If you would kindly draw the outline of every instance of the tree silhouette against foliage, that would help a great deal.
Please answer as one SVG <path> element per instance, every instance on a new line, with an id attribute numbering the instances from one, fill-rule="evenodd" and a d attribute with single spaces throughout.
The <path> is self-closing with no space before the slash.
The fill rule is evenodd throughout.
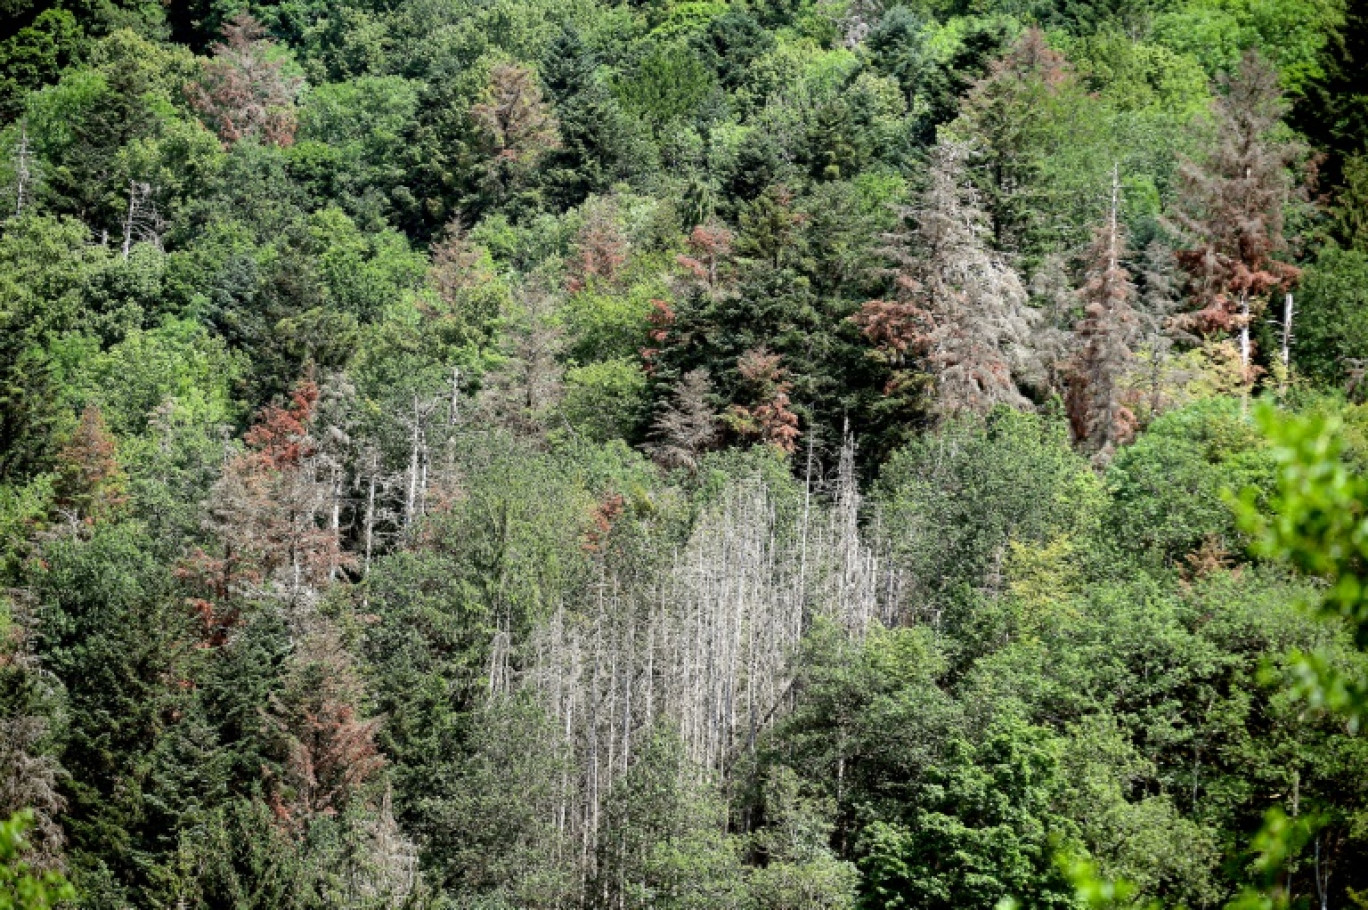
<path id="1" fill-rule="evenodd" d="M 1133 305 L 1135 290 L 1128 271 L 1120 264 L 1125 254 L 1125 238 L 1118 216 L 1120 188 L 1119 181 L 1114 172 L 1111 204 L 1107 223 L 1098 229 L 1090 255 L 1086 283 L 1078 295 L 1084 307 L 1084 317 L 1078 322 L 1075 332 L 1079 347 L 1070 364 L 1067 405 L 1075 441 L 1105 459 L 1119 445 L 1128 440 L 1135 430 L 1135 416 L 1124 401 L 1123 380 L 1131 364 L 1131 347 L 1140 326 Z"/>
<path id="2" fill-rule="evenodd" d="M 787 378 L 787 372 L 781 365 L 781 357 L 761 348 L 747 351 L 740 358 L 737 365 L 739 375 L 752 403 L 747 405 L 733 405 L 724 419 L 738 435 L 773 445 L 789 455 L 795 451 L 800 432 L 798 428 L 798 417 L 789 409 L 792 384 Z"/>
<path id="3" fill-rule="evenodd" d="M 57 507 L 73 525 L 91 525 L 112 515 L 115 510 L 127 501 L 125 489 L 126 478 L 117 461 L 117 442 L 108 427 L 98 407 L 90 405 L 83 410 L 78 424 L 70 439 L 58 454 L 58 478 L 55 486 Z"/>
<path id="4" fill-rule="evenodd" d="M 718 418 L 708 401 L 711 389 L 706 369 L 698 368 L 687 373 L 673 390 L 670 398 L 662 403 L 653 424 L 647 450 L 657 462 L 668 468 L 685 468 L 691 471 L 696 470 L 700 456 L 714 445 L 718 436 Z"/>

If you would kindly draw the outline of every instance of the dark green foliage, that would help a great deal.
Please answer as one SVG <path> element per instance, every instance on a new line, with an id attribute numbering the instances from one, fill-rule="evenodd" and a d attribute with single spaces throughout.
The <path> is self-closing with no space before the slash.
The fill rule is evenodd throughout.
<path id="1" fill-rule="evenodd" d="M 141 860 L 153 848 L 141 797 L 153 765 L 153 753 L 186 695 L 176 682 L 184 671 L 189 618 L 175 593 L 167 569 L 154 563 L 153 554 L 140 546 L 138 529 L 132 525 L 99 526 L 89 540 L 70 538 L 55 543 L 44 551 L 45 567 L 35 580 L 43 631 L 37 643 L 39 657 L 65 688 L 68 709 L 80 720 L 65 732 L 58 758 L 71 776 L 65 785 L 68 807 L 65 820 L 79 887 L 84 875 L 106 867 L 127 886 L 139 881 Z"/>
<path id="2" fill-rule="evenodd" d="M 1004 721 L 982 732 L 977 743 L 955 738 L 949 742 L 940 767 L 929 777 L 926 799 L 907 824 L 877 822 L 867 834 L 867 854 L 861 861 L 871 906 L 944 908 L 993 905 L 1006 897 L 1019 897 L 1033 906 L 1072 906 L 1072 894 L 1061 873 L 1052 869 L 1053 850 L 1069 842 L 1072 826 L 1052 813 L 1055 793 L 1062 783 L 1058 768 L 1059 743 L 1044 730 Z"/>
<path id="3" fill-rule="evenodd" d="M 1296 298 L 1300 311 L 1293 348 L 1295 364 L 1308 376 L 1334 387 L 1341 387 L 1356 395 L 1360 393 L 1356 379 L 1368 354 L 1368 324 L 1365 320 L 1368 302 L 1368 253 L 1331 247 L 1322 251 L 1314 263 L 1305 270 Z"/>

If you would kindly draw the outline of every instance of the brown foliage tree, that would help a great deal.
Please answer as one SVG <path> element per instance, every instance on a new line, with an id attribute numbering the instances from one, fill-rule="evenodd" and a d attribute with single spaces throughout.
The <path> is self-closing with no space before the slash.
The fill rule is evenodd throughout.
<path id="1" fill-rule="evenodd" d="M 781 357 L 762 348 L 748 350 L 738 360 L 737 367 L 743 382 L 750 389 L 753 405 L 732 405 L 725 419 L 729 426 L 741 436 L 775 446 L 787 454 L 795 451 L 800 432 L 798 428 L 798 417 L 789 409 L 792 384 L 787 379 L 787 372 L 781 365 Z"/>
<path id="2" fill-rule="evenodd" d="M 1079 445 L 1105 458 L 1133 434 L 1136 419 L 1123 400 L 1123 379 L 1131 362 L 1131 347 L 1140 326 L 1133 304 L 1136 292 L 1128 271 L 1120 263 L 1125 251 L 1123 229 L 1118 220 L 1119 182 L 1114 173 L 1109 220 L 1097 232 L 1089 260 L 1086 283 L 1079 293 L 1085 311 L 1076 328 L 1077 350 L 1069 365 L 1066 402 L 1074 438 Z"/>
<path id="3" fill-rule="evenodd" d="M 721 224 L 710 223 L 696 226 L 687 239 L 688 253 L 677 256 L 677 263 L 685 269 L 694 281 L 699 284 L 708 292 L 714 294 L 720 290 L 728 277 L 734 239 L 733 233 Z"/>
<path id="4" fill-rule="evenodd" d="M 325 624 L 304 641 L 289 670 L 282 692 L 271 701 L 270 719 L 277 736 L 283 771 L 270 779 L 270 803 L 278 820 L 293 828 L 318 815 L 335 815 L 343 811 L 362 788 L 385 764 L 374 740 L 379 719 L 363 719 L 358 707 L 362 697 L 362 684 L 336 630 Z"/>
<path id="5" fill-rule="evenodd" d="M 430 279 L 442 300 L 450 309 L 459 306 L 463 293 L 493 280 L 494 276 L 487 266 L 483 250 L 470 241 L 461 222 L 457 219 L 450 222 L 444 230 L 441 239 L 432 246 L 431 255 Z"/>
<path id="6" fill-rule="evenodd" d="M 57 458 L 56 505 L 73 526 L 91 525 L 110 516 L 127 498 L 124 491 L 125 476 L 117 461 L 117 445 L 98 407 L 89 404 L 83 411 L 73 435 L 60 451 Z"/>
<path id="7" fill-rule="evenodd" d="M 617 205 L 610 199 L 592 201 L 584 206 L 582 224 L 577 232 L 571 259 L 567 271 L 567 288 L 572 294 L 581 291 L 592 281 L 612 282 L 627 260 L 628 242 L 619 226 Z"/>
<path id="8" fill-rule="evenodd" d="M 643 369 L 648 376 L 654 374 L 657 358 L 663 346 L 669 338 L 671 329 L 676 319 L 675 313 L 669 302 L 663 299 L 655 298 L 650 301 L 652 309 L 648 314 L 647 346 L 641 348 L 640 352 L 643 362 Z"/>
<path id="9" fill-rule="evenodd" d="M 964 175 L 969 150 L 959 143 L 941 142 L 933 151 L 928 184 L 917 205 L 903 212 L 904 218 L 917 225 L 914 232 L 892 235 L 889 254 L 895 262 L 895 299 L 869 301 L 854 318 L 881 356 L 900 370 L 908 353 L 918 354 L 936 380 L 936 407 L 943 415 L 965 411 L 985 413 L 999 403 L 1027 409 L 1030 405 L 1018 388 L 1013 374 L 1025 374 L 1033 363 L 1027 343 L 1035 313 L 1027 306 L 1026 293 L 1016 273 L 983 245 L 987 219 Z"/>
<path id="10" fill-rule="evenodd" d="M 1300 153 L 1296 144 L 1276 140 L 1272 134 L 1286 110 L 1278 85 L 1276 72 L 1254 49 L 1246 53 L 1235 76 L 1224 80 L 1226 91 L 1214 104 L 1215 141 L 1202 162 L 1184 161 L 1180 168 L 1180 205 L 1171 218 L 1188 245 L 1176 254 L 1189 279 L 1187 291 L 1200 309 L 1183 319 L 1184 326 L 1203 333 L 1237 331 L 1242 367 L 1249 382 L 1251 350 L 1250 325 L 1272 290 L 1289 286 L 1299 276 L 1299 269 L 1272 257 L 1288 248 L 1283 233 L 1283 209 L 1293 195 L 1289 167 Z"/>
<path id="11" fill-rule="evenodd" d="M 204 622 L 207 644 L 221 644 L 238 620 L 243 598 L 274 597 L 291 605 L 312 597 L 354 561 L 342 551 L 338 529 L 330 520 L 335 490 L 331 471 L 310 432 L 320 392 L 316 383 L 307 379 L 295 387 L 288 405 L 267 407 L 244 438 L 248 449 L 228 461 L 210 497 L 208 526 L 219 543 L 215 553 L 198 548 L 179 572 L 197 592 L 191 603 Z"/>
<path id="12" fill-rule="evenodd" d="M 284 72 L 284 64 L 261 24 L 245 11 L 227 22 L 223 29 L 223 40 L 212 47 L 213 58 L 205 63 L 201 79 L 187 88 L 188 100 L 217 134 L 226 148 L 248 137 L 268 144 L 287 146 L 292 145 L 297 125 L 295 100 L 303 81 Z"/>
<path id="13" fill-rule="evenodd" d="M 516 167 L 527 168 L 544 154 L 560 146 L 557 122 L 551 108 L 544 100 L 533 70 L 523 65 L 501 62 L 492 67 L 482 99 L 471 107 L 470 114 L 490 161 L 493 174 L 506 174 L 509 169 Z"/>

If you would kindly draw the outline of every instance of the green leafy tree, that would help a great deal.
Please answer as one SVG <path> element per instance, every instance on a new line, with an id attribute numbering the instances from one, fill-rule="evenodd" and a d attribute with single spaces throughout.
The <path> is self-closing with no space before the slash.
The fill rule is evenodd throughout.
<path id="1" fill-rule="evenodd" d="M 59 872 L 36 872 L 24 861 L 23 852 L 25 845 L 24 834 L 32 824 L 32 816 L 22 813 L 0 822 L 0 907 L 4 910 L 46 910 L 76 898 L 76 891 Z"/>

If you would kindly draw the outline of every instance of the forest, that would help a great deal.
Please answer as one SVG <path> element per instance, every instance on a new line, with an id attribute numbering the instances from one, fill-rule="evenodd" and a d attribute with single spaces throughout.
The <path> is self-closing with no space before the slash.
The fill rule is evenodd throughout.
<path id="1" fill-rule="evenodd" d="M 1341 0 L 1 0 L 0 5 L 0 908 L 103 910 L 1013 910 L 1368 908 L 1368 264 L 1368 2 Z"/>

